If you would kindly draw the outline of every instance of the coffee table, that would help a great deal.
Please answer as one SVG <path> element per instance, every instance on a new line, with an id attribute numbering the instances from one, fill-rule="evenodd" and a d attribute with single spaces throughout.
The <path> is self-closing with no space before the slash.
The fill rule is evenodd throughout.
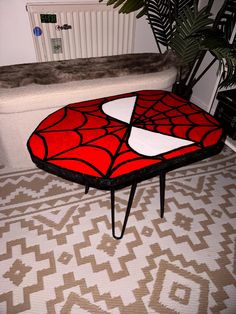
<path id="1" fill-rule="evenodd" d="M 32 160 L 39 168 L 68 180 L 84 185 L 86 194 L 90 187 L 111 191 L 111 210 L 112 232 L 114 238 L 119 240 L 123 237 L 130 212 L 137 185 L 141 181 L 160 175 L 160 216 L 164 217 L 165 181 L 166 173 L 172 170 L 211 156 L 220 152 L 224 144 L 224 136 L 220 124 L 210 115 L 197 106 L 171 92 L 158 90 L 144 90 L 130 93 L 70 104 L 51 114 L 42 121 L 30 137 L 27 144 Z M 122 229 L 119 236 L 115 234 L 115 190 L 131 186 L 130 193 Z"/>

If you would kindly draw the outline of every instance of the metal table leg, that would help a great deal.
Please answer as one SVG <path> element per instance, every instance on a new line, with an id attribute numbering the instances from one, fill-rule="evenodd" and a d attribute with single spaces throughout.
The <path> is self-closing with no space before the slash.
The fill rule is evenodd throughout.
<path id="1" fill-rule="evenodd" d="M 85 187 L 85 193 L 86 195 L 89 191 L 89 185 L 86 184 Z"/>
<path id="2" fill-rule="evenodd" d="M 165 195 L 165 181 L 166 173 L 161 173 L 160 176 L 160 215 L 162 219 L 164 216 L 164 211 Z"/>
<path id="3" fill-rule="evenodd" d="M 132 184 L 130 193 L 127 207 L 123 224 L 120 236 L 116 236 L 115 231 L 115 191 L 113 188 L 111 191 L 111 210 L 112 228 L 112 234 L 114 238 L 118 240 L 122 238 L 124 234 L 126 226 L 130 212 L 136 189 L 137 185 L 136 181 L 135 183 Z"/>

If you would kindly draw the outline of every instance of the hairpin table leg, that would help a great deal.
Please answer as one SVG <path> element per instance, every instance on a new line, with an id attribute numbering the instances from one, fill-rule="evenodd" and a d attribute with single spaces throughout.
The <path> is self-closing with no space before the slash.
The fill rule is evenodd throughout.
<path id="1" fill-rule="evenodd" d="M 164 216 L 164 211 L 165 195 L 165 178 L 166 174 L 165 173 L 161 173 L 160 176 L 160 215 L 162 219 Z"/>
<path id="2" fill-rule="evenodd" d="M 113 188 L 111 191 L 111 209 L 112 227 L 112 234 L 114 238 L 118 240 L 122 238 L 124 234 L 126 226 L 130 212 L 132 204 L 134 198 L 135 192 L 137 185 L 137 183 L 133 183 L 131 189 L 130 193 L 127 207 L 123 224 L 120 236 L 116 236 L 115 231 L 115 191 Z"/>
<path id="3" fill-rule="evenodd" d="M 85 187 L 85 194 L 87 194 L 89 190 L 89 185 L 86 184 Z"/>

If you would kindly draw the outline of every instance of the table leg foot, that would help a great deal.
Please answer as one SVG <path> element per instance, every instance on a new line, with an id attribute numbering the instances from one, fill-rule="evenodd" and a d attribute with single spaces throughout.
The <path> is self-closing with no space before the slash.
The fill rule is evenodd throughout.
<path id="1" fill-rule="evenodd" d="M 122 228 L 120 236 L 117 236 L 115 233 L 115 191 L 113 188 L 111 191 L 111 210 L 112 228 L 112 234 L 114 238 L 118 240 L 122 239 L 123 236 L 126 228 L 127 223 L 131 208 L 135 193 L 137 185 L 137 183 L 133 183 L 133 184 L 131 187 L 128 203 L 126 211 Z"/>
<path id="2" fill-rule="evenodd" d="M 165 173 L 161 173 L 160 176 L 160 215 L 162 219 L 164 216 L 164 211 L 165 195 L 165 179 L 166 175 Z"/>

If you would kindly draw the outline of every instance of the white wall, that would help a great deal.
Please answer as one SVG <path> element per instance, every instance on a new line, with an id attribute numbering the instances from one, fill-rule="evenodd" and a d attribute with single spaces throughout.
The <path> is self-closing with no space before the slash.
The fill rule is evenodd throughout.
<path id="1" fill-rule="evenodd" d="M 219 63 L 217 61 L 210 69 L 195 86 L 193 90 L 192 102 L 193 101 L 194 102 L 207 111 L 211 109 L 212 102 L 213 102 L 218 83 L 218 81 L 217 76 L 218 76 L 217 72 Z M 209 53 L 207 53 L 200 69 L 198 74 L 202 72 L 202 71 L 213 59 L 212 55 Z M 213 5 L 212 12 L 213 16 L 218 12 L 224 2 L 221 0 L 215 0 Z M 200 3 L 201 7 L 205 6 L 207 4 L 208 0 L 201 0 Z"/>
<path id="2" fill-rule="evenodd" d="M 0 0 L 0 65 L 19 63 L 27 61 L 31 62 L 35 60 L 34 53 L 34 49 L 30 32 L 29 26 L 29 22 L 27 17 L 27 13 L 25 9 L 25 5 L 26 1 L 22 0 L 21 1 L 13 0 L 8 1 L 6 0 Z"/>
<path id="3" fill-rule="evenodd" d="M 0 66 L 4 65 L 26 63 L 36 62 L 36 59 L 31 31 L 27 12 L 25 8 L 27 2 L 40 2 L 74 2 L 69 0 L 49 0 L 51 1 L 43 0 L 40 1 L 36 0 L 0 0 Z M 136 21 L 136 34 L 134 46 L 135 52 L 156 52 L 156 46 L 150 27 L 144 18 Z M 82 0 L 83 3 L 93 2 L 98 3 L 98 0 Z"/>

